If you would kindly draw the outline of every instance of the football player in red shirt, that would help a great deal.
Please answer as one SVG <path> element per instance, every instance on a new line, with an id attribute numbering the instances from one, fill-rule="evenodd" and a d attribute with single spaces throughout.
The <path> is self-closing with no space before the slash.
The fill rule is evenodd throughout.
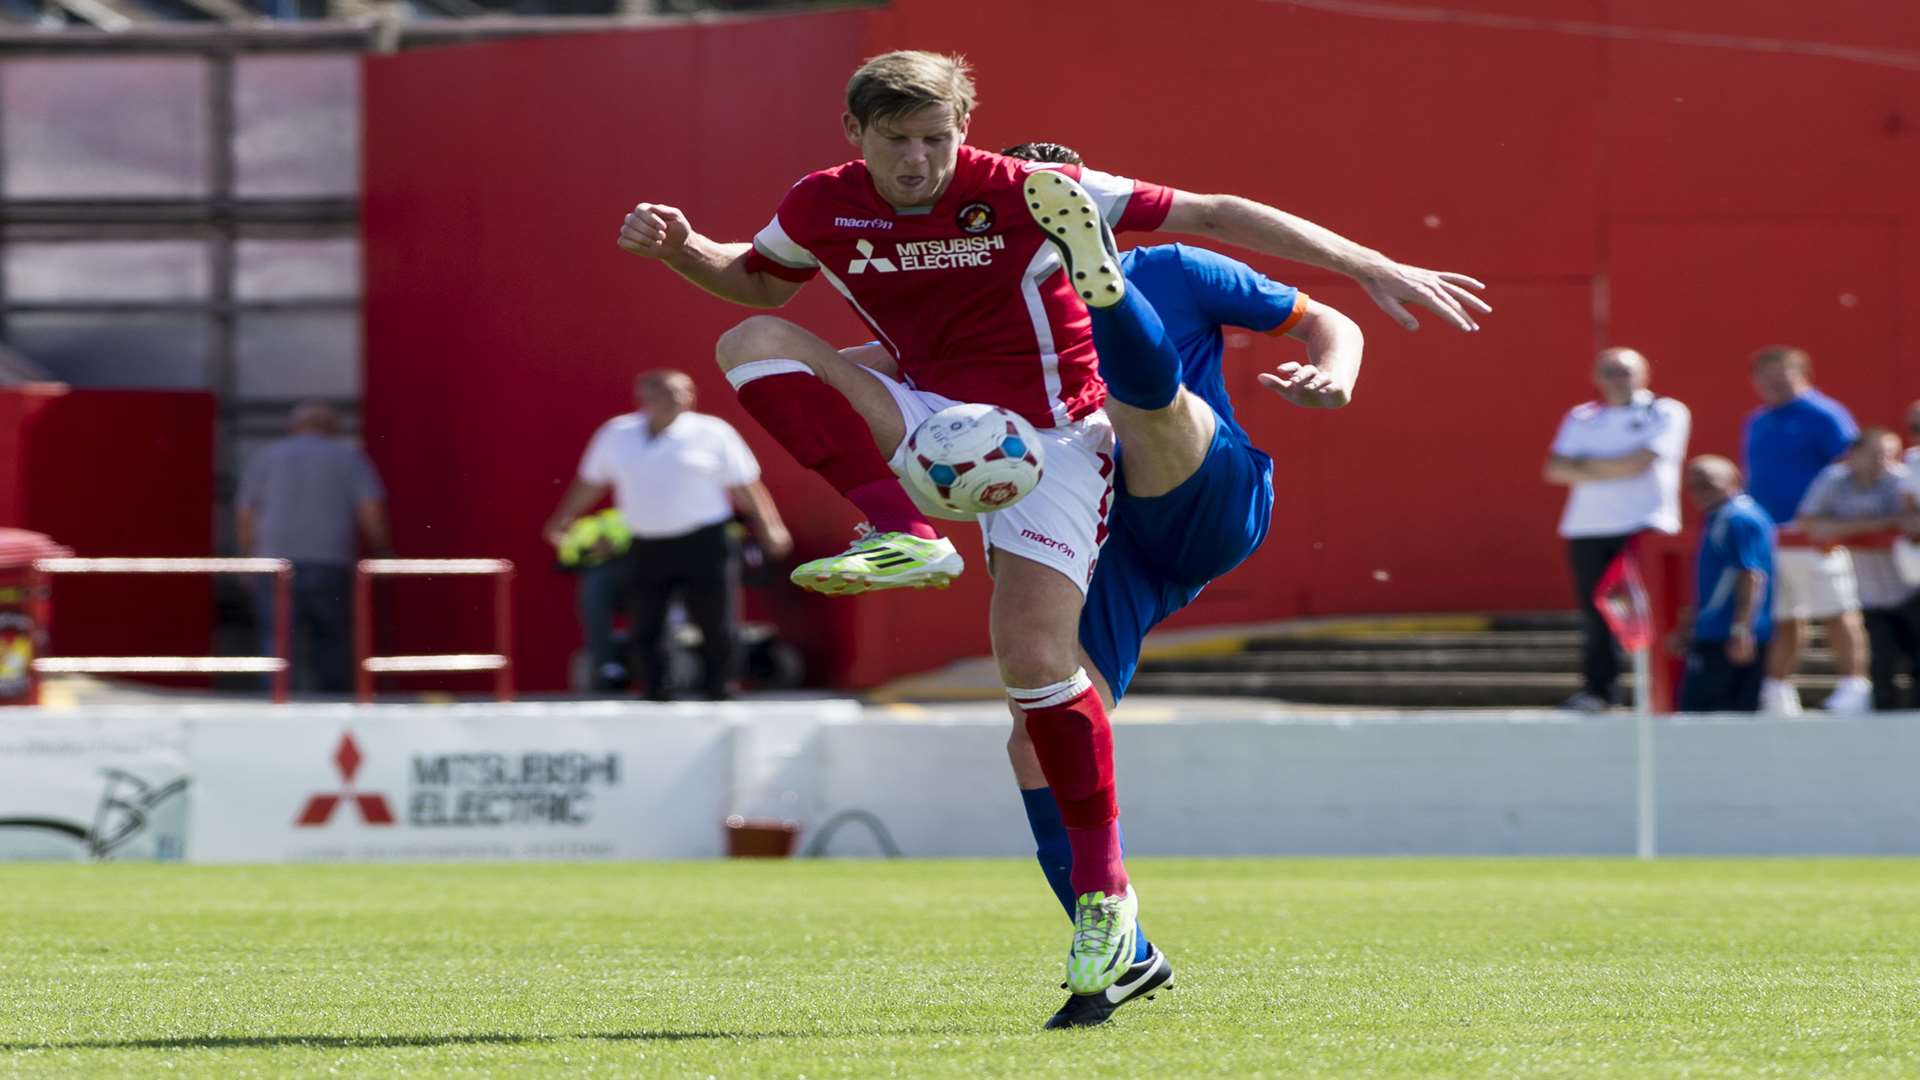
<path id="1" fill-rule="evenodd" d="M 795 458 L 830 482 L 868 517 L 873 529 L 847 552 L 798 567 L 794 582 L 826 593 L 945 583 L 962 570 L 959 557 L 906 496 L 888 463 L 918 419 L 955 400 L 984 402 L 1022 413 L 1048 438 L 1046 477 L 1020 504 L 982 518 L 995 584 L 989 619 L 997 662 L 1068 828 L 1078 905 L 1067 974 L 1074 993 L 1100 993 L 1127 970 L 1134 954 L 1138 904 L 1121 859 L 1109 718 L 1081 663 L 1077 627 L 1112 492 L 1111 438 L 1086 309 L 1023 198 L 1029 165 L 963 146 L 975 91 L 962 61 L 926 52 L 895 52 L 867 61 L 849 83 L 843 126 L 862 159 L 803 177 L 753 243 L 719 243 L 693 230 L 685 214 L 670 205 L 640 202 L 623 223 L 618 244 L 631 253 L 657 259 L 705 291 L 748 307 L 779 308 L 816 274 L 824 274 L 893 355 L 906 383 L 894 383 L 848 361 L 823 339 L 775 316 L 752 317 L 721 337 L 717 357 L 745 407 Z M 1420 303 L 1464 331 L 1478 329 L 1472 313 L 1489 311 L 1469 277 L 1406 266 L 1293 215 L 1236 196 L 1195 194 L 1073 169 L 1109 226 L 1191 233 L 1348 274 L 1403 326 L 1416 325 L 1403 304 Z"/>

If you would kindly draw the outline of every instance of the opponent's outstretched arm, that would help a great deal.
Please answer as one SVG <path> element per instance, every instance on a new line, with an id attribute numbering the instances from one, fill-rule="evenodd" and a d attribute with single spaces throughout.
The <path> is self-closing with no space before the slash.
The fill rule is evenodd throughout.
<path id="1" fill-rule="evenodd" d="M 1166 219 L 1158 230 L 1204 236 L 1265 254 L 1339 272 L 1357 280 L 1377 304 L 1407 330 L 1418 329 L 1417 319 L 1403 306 L 1410 302 L 1431 310 L 1459 329 L 1470 332 L 1479 328 L 1474 313 L 1487 314 L 1493 309 L 1473 291 L 1486 288 L 1481 282 L 1464 274 L 1433 271 L 1402 264 L 1319 225 L 1264 204 L 1237 196 L 1176 191 Z"/>
<path id="2" fill-rule="evenodd" d="M 630 253 L 659 260 L 693 284 L 714 295 L 734 303 L 757 308 L 777 308 L 790 301 L 803 284 L 746 269 L 746 257 L 752 246 L 746 243 L 720 243 L 693 231 L 686 216 L 679 209 L 662 204 L 640 203 L 625 217 L 617 245 Z"/>
<path id="3" fill-rule="evenodd" d="M 1291 403 L 1306 408 L 1340 408 L 1349 403 L 1360 370 L 1365 338 L 1357 324 L 1338 310 L 1315 301 L 1299 323 L 1286 331 L 1284 335 L 1300 340 L 1307 346 L 1307 363 L 1291 362 L 1277 366 L 1276 373 L 1261 372 L 1257 377 L 1260 383 Z"/>

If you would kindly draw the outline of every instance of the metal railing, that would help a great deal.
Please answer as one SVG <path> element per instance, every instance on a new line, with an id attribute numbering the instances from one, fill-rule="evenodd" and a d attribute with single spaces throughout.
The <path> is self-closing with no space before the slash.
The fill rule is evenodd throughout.
<path id="1" fill-rule="evenodd" d="M 514 690 L 511 638 L 511 586 L 514 570 L 512 561 L 495 559 L 388 559 L 362 559 L 357 566 L 355 585 L 355 649 L 356 699 L 363 704 L 373 700 L 375 675 L 490 671 L 495 673 L 495 697 L 502 702 L 513 700 Z M 490 576 L 494 578 L 494 623 L 495 653 L 485 654 L 373 655 L 373 578 L 397 576 L 429 577 L 442 576 Z"/>
<path id="2" fill-rule="evenodd" d="M 60 575 L 139 574 L 270 574 L 274 576 L 274 656 L 228 657 L 206 656 L 42 656 L 30 664 L 29 700 L 37 700 L 39 677 L 48 674 L 183 674 L 256 673 L 269 675 L 273 702 L 284 705 L 290 690 L 292 563 L 278 558 L 46 558 L 32 562 L 29 580 L 29 595 L 34 623 L 45 632 L 53 625 L 52 578 Z"/>

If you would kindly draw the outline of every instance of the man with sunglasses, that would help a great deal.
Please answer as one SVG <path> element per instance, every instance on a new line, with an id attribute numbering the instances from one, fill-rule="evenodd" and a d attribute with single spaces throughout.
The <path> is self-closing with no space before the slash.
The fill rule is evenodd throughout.
<path id="1" fill-rule="evenodd" d="M 1544 480 L 1570 488 L 1558 529 L 1565 542 L 1583 629 L 1583 687 L 1562 706 L 1580 712 L 1598 712 L 1621 703 L 1617 682 L 1623 665 L 1619 646 L 1593 600 L 1594 589 L 1614 559 L 1642 531 L 1653 530 L 1669 535 L 1678 533 L 1680 472 L 1690 433 L 1690 411 L 1680 401 L 1655 395 L 1648 387 L 1651 373 L 1645 356 L 1630 348 L 1607 348 L 1597 355 L 1592 376 L 1601 398 L 1576 406 L 1564 416 L 1543 469 Z"/>

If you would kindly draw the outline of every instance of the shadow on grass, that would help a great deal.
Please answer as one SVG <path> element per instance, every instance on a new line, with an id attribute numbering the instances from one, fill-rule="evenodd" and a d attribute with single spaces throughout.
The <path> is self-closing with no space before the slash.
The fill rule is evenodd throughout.
<path id="1" fill-rule="evenodd" d="M 0 1042 L 0 1052 L 39 1050 L 116 1049 L 212 1049 L 302 1047 L 333 1049 L 425 1047 L 489 1044 L 514 1045 L 537 1045 L 573 1041 L 660 1041 L 794 1039 L 812 1037 L 798 1032 L 661 1031 L 594 1032 L 564 1035 L 484 1033 L 433 1035 L 358 1036 L 314 1035 L 186 1036 L 170 1038 L 29 1042 Z"/>

